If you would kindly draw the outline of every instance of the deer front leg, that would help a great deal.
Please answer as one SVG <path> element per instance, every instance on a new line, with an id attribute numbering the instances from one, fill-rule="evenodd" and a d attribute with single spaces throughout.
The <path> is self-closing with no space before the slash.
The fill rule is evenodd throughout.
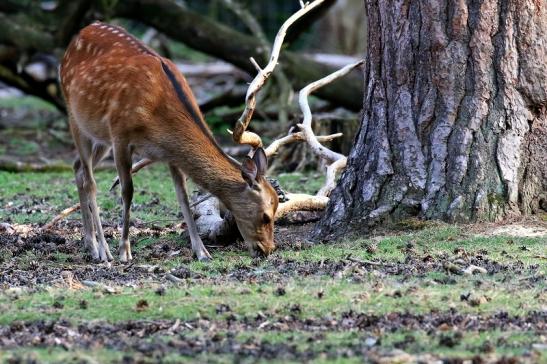
<path id="1" fill-rule="evenodd" d="M 130 211 L 133 194 L 133 185 L 131 173 L 131 151 L 126 143 L 117 143 L 114 147 L 114 157 L 118 174 L 121 187 L 121 193 L 123 202 L 122 221 L 122 230 L 121 239 L 119 247 L 119 257 L 120 261 L 125 262 L 132 260 L 131 248 L 129 238 L 129 229 Z"/>
<path id="2" fill-rule="evenodd" d="M 204 246 L 202 241 L 198 233 L 197 227 L 191 212 L 186 186 L 186 177 L 177 167 L 170 165 L 170 170 L 175 187 L 177 198 L 181 207 L 182 213 L 188 229 L 191 241 L 192 249 L 198 260 L 203 261 L 207 261 L 212 259 L 211 256 Z"/>

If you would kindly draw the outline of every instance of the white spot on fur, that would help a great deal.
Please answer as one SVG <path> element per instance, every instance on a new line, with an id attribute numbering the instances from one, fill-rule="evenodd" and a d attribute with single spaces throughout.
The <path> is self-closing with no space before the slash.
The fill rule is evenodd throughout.
<path id="1" fill-rule="evenodd" d="M 143 107 L 140 106 L 135 109 L 135 112 L 143 116 L 147 116 L 148 115 L 146 109 Z"/>

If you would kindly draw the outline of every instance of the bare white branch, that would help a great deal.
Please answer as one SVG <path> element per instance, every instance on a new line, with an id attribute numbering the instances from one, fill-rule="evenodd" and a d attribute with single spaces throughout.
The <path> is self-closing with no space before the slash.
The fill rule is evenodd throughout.
<path id="1" fill-rule="evenodd" d="M 305 140 L 319 157 L 327 160 L 331 164 L 327 167 L 325 184 L 315 196 L 303 194 L 287 195 L 296 197 L 292 198 L 290 196 L 288 202 L 280 203 L 276 217 L 276 219 L 292 211 L 307 210 L 324 209 L 328 201 L 328 197 L 336 185 L 336 174 L 343 169 L 344 169 L 347 163 L 347 158 L 343 155 L 335 152 L 322 145 L 321 142 L 326 141 L 324 138 L 315 136 L 312 127 L 312 114 L 309 106 L 308 99 L 309 94 L 315 90 L 347 74 L 355 68 L 361 65 L 365 61 L 360 61 L 346 66 L 339 70 L 323 78 L 308 85 L 299 92 L 299 101 L 300 107 L 303 113 L 303 122 L 299 125 L 301 132 L 290 135 L 302 134 L 297 137 L 306 139 Z M 279 140 L 278 145 L 287 144 L 280 142 L 289 136 Z M 278 141 L 274 141 L 271 146 L 274 150 L 274 144 Z"/>
<path id="2" fill-rule="evenodd" d="M 266 156 L 269 157 L 275 154 L 280 147 L 294 142 L 306 141 L 302 132 L 297 132 L 295 133 L 291 133 L 286 136 L 279 139 L 274 140 L 265 150 Z M 324 136 L 317 136 L 317 139 L 321 142 L 327 142 L 339 137 L 343 135 L 342 133 L 333 134 Z"/>
<path id="3" fill-rule="evenodd" d="M 243 138 L 243 134 L 247 133 L 246 130 L 250 122 L 256 106 L 256 95 L 269 77 L 277 65 L 282 45 L 288 28 L 301 17 L 324 2 L 326 0 L 316 0 L 311 3 L 306 4 L 299 10 L 286 20 L 280 28 L 275 38 L 271 53 L 270 59 L 267 65 L 262 69 L 258 73 L 251 83 L 247 91 L 246 98 L 246 106 L 242 114 L 234 126 L 233 139 L 236 143 L 243 144 L 241 140 L 249 140 L 256 143 L 256 138 Z M 251 144 L 255 149 L 258 145 Z"/>
<path id="4" fill-rule="evenodd" d="M 334 162 L 327 167 L 326 176 L 326 180 L 324 186 L 318 191 L 317 196 L 321 196 L 328 197 L 332 191 L 335 187 L 336 183 L 335 184 L 336 174 L 346 167 L 347 162 L 347 158 L 345 157 Z"/>
<path id="5" fill-rule="evenodd" d="M 261 67 L 258 64 L 254 58 L 255 57 L 250 57 L 250 61 L 253 65 L 255 68 L 259 73 L 263 71 Z"/>
<path id="6" fill-rule="evenodd" d="M 347 74 L 357 67 L 363 64 L 364 60 L 362 60 L 346 66 L 339 70 L 334 72 L 323 78 L 308 85 L 301 90 L 299 94 L 299 104 L 303 114 L 303 122 L 298 125 L 303 132 L 307 142 L 310 146 L 315 154 L 331 163 L 345 157 L 341 154 L 334 152 L 320 144 L 314 134 L 312 127 L 312 113 L 308 101 L 308 97 L 310 93 L 327 84 Z"/>
<path id="7" fill-rule="evenodd" d="M 286 215 L 291 212 L 298 211 L 316 211 L 325 209 L 329 199 L 328 197 L 320 196 L 316 196 L 305 194 L 287 194 L 286 196 L 289 200 L 284 203 L 280 203 L 276 212 L 275 218 L 278 219 Z"/>

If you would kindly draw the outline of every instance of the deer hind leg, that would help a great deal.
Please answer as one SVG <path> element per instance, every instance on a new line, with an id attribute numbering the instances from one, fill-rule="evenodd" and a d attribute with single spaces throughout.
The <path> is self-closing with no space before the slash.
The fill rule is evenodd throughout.
<path id="1" fill-rule="evenodd" d="M 119 142 L 114 145 L 114 157 L 119 178 L 123 203 L 122 222 L 122 234 L 119 249 L 119 255 L 120 261 L 125 262 L 132 260 L 131 248 L 129 238 L 129 230 L 130 210 L 133 194 L 133 185 L 131 171 L 131 151 L 129 147 L 126 143 Z"/>
<path id="2" fill-rule="evenodd" d="M 84 241 L 90 252 L 91 256 L 94 261 L 107 261 L 112 259 L 106 242 L 104 236 L 96 202 L 96 184 L 93 175 L 93 161 L 99 161 L 106 153 L 109 147 L 98 145 L 93 146 L 91 140 L 80 135 L 78 131 L 73 129 L 74 140 L 78 150 L 79 157 L 74 164 L 75 177 L 80 201 L 82 218 L 84 229 Z M 99 239 L 99 244 L 97 244 L 97 235 Z"/>
<path id="3" fill-rule="evenodd" d="M 80 201 L 82 221 L 84 232 L 84 243 L 91 256 L 92 260 L 97 261 L 99 260 L 99 256 L 98 247 L 95 234 L 95 230 L 91 211 L 88 200 L 89 198 L 87 180 L 82 165 L 82 160 L 79 156 L 74 163 L 75 178 L 77 186 Z"/>
<path id="4" fill-rule="evenodd" d="M 170 165 L 170 170 L 173 180 L 177 197 L 189 232 L 193 252 L 199 261 L 206 261 L 212 259 L 211 256 L 204 246 L 202 241 L 198 233 L 197 227 L 191 212 L 186 186 L 186 177 L 177 167 Z"/>

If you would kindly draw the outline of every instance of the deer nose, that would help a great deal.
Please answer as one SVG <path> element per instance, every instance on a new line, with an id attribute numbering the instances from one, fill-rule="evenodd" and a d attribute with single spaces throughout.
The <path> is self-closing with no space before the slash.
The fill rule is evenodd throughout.
<path id="1" fill-rule="evenodd" d="M 268 256 L 269 255 L 274 251 L 276 247 L 274 242 L 269 243 L 263 242 L 258 242 L 257 244 L 260 249 L 260 251 L 264 256 Z"/>

